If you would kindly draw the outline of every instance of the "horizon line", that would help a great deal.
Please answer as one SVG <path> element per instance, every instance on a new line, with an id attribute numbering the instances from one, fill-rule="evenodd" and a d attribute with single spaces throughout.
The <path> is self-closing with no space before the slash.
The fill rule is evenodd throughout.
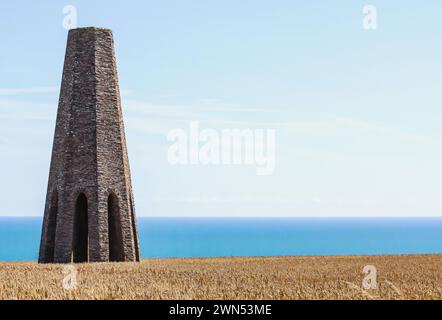
<path id="1" fill-rule="evenodd" d="M 359 219 L 382 218 L 442 218 L 442 215 L 438 216 L 172 216 L 166 215 L 168 216 L 137 216 L 137 219 L 141 218 L 168 219 L 172 218 L 173 219 L 179 218 L 186 219 L 193 219 L 197 218 L 208 219 L 219 219 L 223 218 L 240 219 L 339 219 L 346 218 Z M 15 216 L 11 215 L 0 215 L 0 218 L 43 218 L 43 216 L 31 215 L 19 215 Z"/>

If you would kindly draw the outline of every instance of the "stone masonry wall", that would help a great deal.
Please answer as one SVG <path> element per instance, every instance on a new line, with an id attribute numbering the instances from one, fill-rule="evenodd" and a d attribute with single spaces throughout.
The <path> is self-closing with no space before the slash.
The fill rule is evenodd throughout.
<path id="1" fill-rule="evenodd" d="M 128 156 L 124 130 L 112 32 L 106 29 L 90 28 L 81 28 L 69 31 L 63 74 L 46 201 L 39 258 L 39 262 L 44 263 L 56 262 L 67 263 L 72 261 L 72 254 L 76 219 L 77 198 L 83 193 L 87 199 L 88 262 L 109 261 L 109 246 L 112 239 L 109 239 L 108 200 L 110 195 L 115 195 L 118 200 L 116 218 L 121 244 L 111 243 L 124 249 L 121 261 L 139 261 L 139 246 L 137 234 Z"/>

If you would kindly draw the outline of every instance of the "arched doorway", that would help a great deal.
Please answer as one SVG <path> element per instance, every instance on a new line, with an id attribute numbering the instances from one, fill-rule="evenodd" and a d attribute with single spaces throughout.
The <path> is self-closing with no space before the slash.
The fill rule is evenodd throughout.
<path id="1" fill-rule="evenodd" d="M 82 262 L 88 262 L 88 203 L 87 198 L 85 194 L 81 193 L 78 197 L 76 203 L 74 221 L 73 246 L 73 262 L 77 263 Z"/>
<path id="2" fill-rule="evenodd" d="M 124 255 L 122 233 L 120 215 L 120 209 L 119 205 L 118 198 L 114 193 L 111 193 L 108 198 L 108 229 L 109 251 L 109 261 L 124 261 Z"/>

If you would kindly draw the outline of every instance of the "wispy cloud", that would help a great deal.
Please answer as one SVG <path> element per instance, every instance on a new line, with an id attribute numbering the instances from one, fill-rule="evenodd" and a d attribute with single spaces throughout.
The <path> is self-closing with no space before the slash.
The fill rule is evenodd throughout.
<path id="1" fill-rule="evenodd" d="M 130 124 L 144 132 L 151 132 L 165 134 L 172 128 L 185 126 L 187 122 L 195 120 L 199 121 L 206 125 L 217 127 L 227 126 L 244 127 L 274 128 L 285 131 L 289 134 L 295 132 L 322 134 L 327 135 L 333 132 L 348 131 L 348 136 L 361 132 L 367 135 L 380 135 L 390 139 L 398 140 L 420 145 L 442 146 L 442 142 L 440 138 L 409 131 L 395 127 L 383 125 L 359 119 L 322 114 L 314 118 L 306 119 L 300 119 L 284 110 L 268 108 L 251 108 L 229 104 L 224 105 L 220 102 L 210 100 L 208 105 L 166 105 L 147 103 L 140 101 L 127 100 L 123 107 L 127 114 L 127 118 Z M 264 111 L 272 110 L 272 118 Z"/>
<path id="2" fill-rule="evenodd" d="M 288 110 L 285 109 L 267 108 L 259 108 L 247 107 L 239 105 L 217 102 L 210 100 L 203 99 L 198 103 L 190 105 L 182 104 L 157 104 L 136 100 L 128 99 L 123 102 L 123 109 L 140 114 L 151 115 L 173 118 L 187 118 L 218 115 L 220 113 L 236 115 L 240 113 L 255 114 L 280 113 Z"/>
<path id="3" fill-rule="evenodd" d="M 38 87 L 32 87 L 10 88 L 0 88 L 0 96 L 17 96 L 24 95 L 39 94 L 56 93 L 58 94 L 60 90 L 60 86 L 42 86 Z M 135 91 L 128 89 L 121 89 L 120 91 L 120 95 L 124 97 L 132 95 Z"/>
<path id="4" fill-rule="evenodd" d="M 56 108 L 56 104 L 34 102 L 32 101 L 26 101 L 10 99 L 0 99 L 0 119 L 11 120 L 15 119 L 20 120 L 24 120 L 53 121 L 55 118 Z"/>
<path id="5" fill-rule="evenodd" d="M 353 128 L 360 129 L 367 131 L 376 133 L 395 138 L 406 141 L 419 144 L 431 145 L 435 146 L 442 147 L 442 139 L 435 138 L 430 136 L 413 133 L 409 132 L 393 127 L 386 126 L 351 118 L 341 117 L 335 117 L 335 120 L 338 125 L 342 125 Z"/>
<path id="6" fill-rule="evenodd" d="M 175 197 L 177 198 L 169 197 L 159 197 L 154 199 L 155 202 L 164 202 L 168 203 L 172 202 L 177 203 L 200 204 L 221 204 L 234 203 L 251 204 L 255 203 L 266 204 L 279 203 L 277 204 L 292 203 L 300 203 L 306 201 L 292 197 L 269 197 L 243 196 L 245 197 L 231 196 L 224 197 L 216 196 L 203 196 L 195 196 Z M 318 202 L 318 199 L 312 199 L 307 202 Z"/>
<path id="7" fill-rule="evenodd" d="M 207 101 L 203 100 L 201 104 L 189 105 L 157 104 L 134 100 L 127 100 L 123 102 L 123 110 L 125 114 L 125 118 L 130 126 L 137 129 L 141 132 L 166 134 L 170 130 L 179 127 L 186 127 L 190 121 L 198 121 L 205 125 L 221 128 L 226 127 L 244 128 L 255 127 L 265 128 L 282 127 L 287 127 L 301 129 L 315 128 L 319 124 L 309 121 L 285 121 L 286 111 L 288 110 L 267 108 L 254 108 L 231 104 L 227 104 L 214 100 Z M 268 120 L 270 112 L 275 121 Z"/>
<path id="8" fill-rule="evenodd" d="M 15 96 L 20 95 L 37 94 L 52 93 L 56 93 L 59 91 L 59 87 L 53 86 L 45 86 L 43 87 L 37 87 L 15 88 L 0 88 L 0 96 Z"/>

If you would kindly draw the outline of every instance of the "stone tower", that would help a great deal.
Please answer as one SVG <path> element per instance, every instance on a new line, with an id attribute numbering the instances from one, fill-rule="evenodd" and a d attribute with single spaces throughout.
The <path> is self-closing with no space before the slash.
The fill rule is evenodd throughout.
<path id="1" fill-rule="evenodd" d="M 121 106 L 112 32 L 108 29 L 90 28 L 80 28 L 69 31 L 56 124 L 40 247 L 39 263 L 54 263 L 122 261 L 139 261 L 139 247 L 131 181 Z"/>

